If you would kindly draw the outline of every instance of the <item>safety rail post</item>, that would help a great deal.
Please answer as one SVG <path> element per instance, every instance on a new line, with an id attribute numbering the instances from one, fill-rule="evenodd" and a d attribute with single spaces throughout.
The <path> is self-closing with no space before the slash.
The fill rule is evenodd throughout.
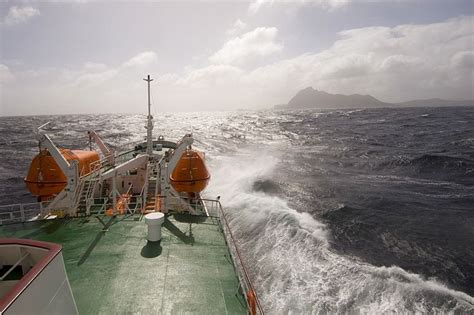
<path id="1" fill-rule="evenodd" d="M 48 208 L 49 202 L 41 202 L 40 205 L 40 216 L 45 216 L 45 212 L 46 212 Z M 46 205 L 46 206 L 44 205 L 45 203 Z"/>
<path id="2" fill-rule="evenodd" d="M 25 216 L 23 204 L 20 204 L 20 208 L 21 222 L 25 222 Z"/>
<path id="3" fill-rule="evenodd" d="M 154 170 L 153 172 L 157 171 L 157 175 L 155 181 L 155 190 L 154 194 L 155 198 L 155 206 L 154 210 L 156 211 L 160 211 L 161 209 L 161 202 L 162 202 L 160 197 L 158 197 L 158 194 L 161 184 L 159 173 L 157 169 L 157 164 L 154 165 Z M 156 199 L 156 198 L 160 198 L 158 203 Z M 158 206 L 158 210 L 157 208 Z"/>
<path id="4" fill-rule="evenodd" d="M 138 208 L 139 209 L 141 210 L 143 206 L 143 200 L 141 196 L 138 196 L 137 199 L 137 204 L 135 210 L 135 212 Z"/>
<path id="5" fill-rule="evenodd" d="M 130 193 L 132 189 L 133 184 L 131 184 L 128 189 L 125 195 L 127 195 L 127 199 L 125 199 L 125 208 L 126 212 L 132 213 L 131 212 L 131 211 L 129 207 L 129 203 L 131 199 L 132 195 Z"/>
<path id="6" fill-rule="evenodd" d="M 145 188 L 145 184 L 147 183 L 145 183 L 142 188 L 141 192 L 140 193 L 142 208 L 143 212 L 145 210 L 144 208 L 146 204 L 145 201 L 146 199 L 144 198 Z"/>
<path id="7" fill-rule="evenodd" d="M 89 184 L 88 190 L 86 194 L 85 200 L 86 204 L 86 215 L 90 215 L 91 201 L 98 182 L 100 180 L 96 179 L 93 179 L 93 185 Z"/>
<path id="8" fill-rule="evenodd" d="M 85 200 L 86 214 L 87 216 L 90 215 L 91 200 L 90 201 L 89 194 L 89 190 L 86 194 Z M 89 188 L 90 190 L 90 185 Z"/>
<path id="9" fill-rule="evenodd" d="M 104 212 L 109 201 L 109 197 L 105 197 L 104 200 L 104 201 L 100 210 L 100 213 Z"/>
<path id="10" fill-rule="evenodd" d="M 149 180 L 150 175 L 149 173 L 150 171 L 149 166 L 150 168 L 150 163 L 147 163 L 145 171 L 146 176 L 145 177 L 145 182 L 142 191 L 143 205 L 146 206 L 148 190 Z"/>
<path id="11" fill-rule="evenodd" d="M 85 184 L 85 180 L 81 177 L 79 177 L 79 182 L 74 192 L 73 208 L 77 211 L 77 207 L 78 207 L 81 195 L 82 192 Z"/>

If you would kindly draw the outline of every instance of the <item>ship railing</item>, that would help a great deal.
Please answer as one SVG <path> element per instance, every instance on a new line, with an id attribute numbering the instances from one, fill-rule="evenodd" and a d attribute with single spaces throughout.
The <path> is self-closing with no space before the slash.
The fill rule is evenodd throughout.
<path id="1" fill-rule="evenodd" d="M 80 171 L 79 174 L 79 178 L 82 178 L 85 172 L 85 166 L 83 166 Z"/>
<path id="2" fill-rule="evenodd" d="M 215 199 L 197 198 L 197 199 L 178 197 L 171 197 L 172 200 L 176 199 L 187 200 L 192 206 L 196 212 L 211 218 L 218 218 L 219 226 L 223 233 L 227 244 L 228 244 L 229 252 L 232 257 L 241 288 L 243 292 L 249 310 L 249 314 L 264 314 L 263 309 L 257 295 L 249 275 L 248 269 L 242 257 L 241 252 L 232 232 L 225 213 L 219 200 Z M 165 196 L 160 196 L 161 198 L 165 198 Z"/>
<path id="3" fill-rule="evenodd" d="M 147 163 L 146 169 L 145 173 L 146 171 L 145 181 L 141 191 L 141 195 L 143 200 L 143 205 L 146 205 L 148 192 L 148 188 L 151 174 L 152 170 L 152 165 L 149 163 Z"/>
<path id="4" fill-rule="evenodd" d="M 126 143 L 115 148 L 116 153 L 117 152 L 138 152 L 142 153 L 146 152 L 146 142 L 140 141 L 132 141 L 127 143 Z M 162 139 L 157 139 L 153 140 L 153 147 L 157 144 L 161 144 L 166 148 L 170 148 L 174 149 L 176 148 L 176 144 L 175 142 Z"/>
<path id="5" fill-rule="evenodd" d="M 193 215 L 202 216 L 208 216 L 205 211 L 203 206 L 201 200 L 197 198 L 189 198 L 181 196 L 174 196 L 170 194 L 169 196 L 161 195 L 156 195 L 155 207 L 155 211 L 159 210 L 161 211 L 177 213 L 185 213 L 189 212 Z"/>
<path id="6" fill-rule="evenodd" d="M 101 197 L 97 198 L 90 198 L 90 206 L 88 215 L 89 213 L 90 215 L 92 207 L 99 206 L 101 207 L 93 212 L 96 212 L 96 214 L 100 214 L 104 213 L 108 204 L 109 198 L 107 197 Z"/>
<path id="7" fill-rule="evenodd" d="M 93 195 L 96 190 L 96 187 L 99 181 L 98 179 L 94 179 L 90 180 L 93 181 L 93 184 L 89 184 L 85 199 L 86 203 L 86 214 L 89 215 L 90 215 L 90 210 L 92 205 Z"/>
<path id="8" fill-rule="evenodd" d="M 110 155 L 107 155 L 100 159 L 91 163 L 90 162 L 89 168 L 90 166 L 89 172 L 86 173 L 81 171 L 80 178 L 86 177 L 92 175 L 100 175 L 103 170 L 108 166 L 112 166 L 111 165 L 109 161 Z M 114 157 L 114 161 L 115 165 L 118 165 L 131 159 L 136 152 L 136 151 L 132 149 L 122 153 Z M 117 148 L 116 151 L 120 151 Z"/>
<path id="9" fill-rule="evenodd" d="M 91 210 L 89 214 L 100 215 L 104 215 L 107 209 L 113 208 L 113 203 L 109 197 L 102 197 L 100 198 L 91 198 Z M 142 199 L 140 195 L 131 195 L 128 200 L 125 204 L 125 211 L 123 214 L 133 215 L 141 212 L 143 204 Z M 100 206 L 100 208 L 92 211 L 92 207 Z"/>
<path id="10" fill-rule="evenodd" d="M 31 203 L 15 204 L 0 206 L 0 225 L 15 223 L 19 223 L 36 220 L 40 218 L 46 209 L 49 202 L 37 202 L 35 203 Z"/>
<path id="11" fill-rule="evenodd" d="M 137 153 L 133 150 L 129 150 L 129 151 L 124 152 L 116 156 L 115 157 L 115 165 L 119 165 L 129 160 L 134 157 L 134 154 Z"/>
<path id="12" fill-rule="evenodd" d="M 106 160 L 106 158 L 102 158 L 104 159 L 100 159 L 91 163 L 90 164 L 91 173 L 99 171 L 103 167 L 104 163 Z M 84 176 L 91 175 L 89 174 L 88 174 Z"/>
<path id="13" fill-rule="evenodd" d="M 157 208 L 155 210 L 163 209 L 162 208 L 163 205 L 168 211 L 171 210 L 178 213 L 185 212 L 190 212 L 194 215 L 202 216 L 213 217 L 217 218 L 219 214 L 218 211 L 218 200 L 207 199 L 199 198 L 192 198 L 180 196 L 174 196 L 170 195 L 166 196 L 155 193 L 156 197 L 160 199 L 160 203 L 156 204 Z M 159 182 L 156 184 L 159 185 Z"/>
<path id="14" fill-rule="evenodd" d="M 229 251 L 232 256 L 241 287 L 249 310 L 249 314 L 264 314 L 263 309 L 257 295 L 249 275 L 248 269 L 244 261 L 240 250 L 235 239 L 231 229 L 224 211 L 219 200 L 213 200 L 213 202 L 217 207 L 219 221 L 224 233 L 225 239 L 228 245 Z"/>
<path id="15" fill-rule="evenodd" d="M 140 195 L 141 200 L 143 204 L 144 206 L 146 201 L 145 192 L 145 186 L 147 185 L 144 185 L 148 183 L 146 181 L 142 188 L 140 194 Z"/>
<path id="16" fill-rule="evenodd" d="M 143 205 L 141 195 L 131 195 L 126 205 L 127 209 L 127 214 L 131 214 L 131 215 L 135 214 L 140 213 Z"/>
<path id="17" fill-rule="evenodd" d="M 138 146 L 144 142 L 142 141 L 130 141 L 132 142 L 125 143 L 116 147 L 115 148 L 115 152 L 128 152 L 135 151 L 139 151 L 141 150 L 137 150 L 137 146 Z M 146 148 L 142 148 L 144 149 Z M 142 150 L 144 151 L 146 150 Z"/>
<path id="18" fill-rule="evenodd" d="M 73 204 L 76 209 L 80 201 L 82 192 L 84 188 L 85 182 L 86 181 L 82 178 L 80 178 L 78 183 L 74 191 L 74 195 Z"/>
<path id="19" fill-rule="evenodd" d="M 98 160 L 91 163 L 90 164 L 90 170 L 87 174 L 81 175 L 81 177 L 85 177 L 93 174 L 96 175 L 100 175 L 101 171 L 105 167 L 110 165 L 109 160 L 108 160 L 110 156 L 108 155 Z"/>
<path id="20" fill-rule="evenodd" d="M 125 195 L 128 196 L 124 203 L 125 209 L 127 213 L 132 213 L 132 210 L 130 208 L 131 203 L 130 203 L 132 195 L 132 189 L 133 185 L 131 184 L 130 184 Z"/>
<path id="21" fill-rule="evenodd" d="M 79 172 L 78 183 L 75 189 L 74 194 L 74 198 L 73 203 L 74 201 L 74 207 L 77 208 L 81 200 L 81 198 L 85 185 L 87 175 L 88 176 L 93 172 L 86 173 L 86 170 L 84 165 Z M 86 201 L 87 203 L 87 199 L 86 197 Z"/>
<path id="22" fill-rule="evenodd" d="M 219 200 L 212 199 L 200 198 L 201 201 L 205 212 L 207 216 L 212 217 L 219 217 L 219 210 L 220 204 Z"/>

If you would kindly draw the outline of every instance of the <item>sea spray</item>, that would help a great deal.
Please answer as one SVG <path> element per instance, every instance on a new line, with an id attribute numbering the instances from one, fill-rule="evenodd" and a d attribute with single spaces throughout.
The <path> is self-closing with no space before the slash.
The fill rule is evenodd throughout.
<path id="1" fill-rule="evenodd" d="M 326 225 L 307 213 L 298 212 L 290 207 L 283 197 L 254 190 L 254 182 L 264 179 L 269 180 L 279 166 L 279 160 L 269 152 L 253 152 L 249 151 L 233 156 L 222 157 L 212 162 L 213 181 L 208 190 L 209 194 L 221 195 L 235 235 L 244 254 L 246 264 L 249 268 L 258 294 L 266 310 L 276 314 L 294 313 L 345 312 L 379 313 L 394 312 L 423 312 L 474 311 L 474 299 L 465 293 L 453 290 L 433 279 L 425 279 L 419 275 L 410 273 L 398 267 L 376 267 L 354 257 L 340 255 L 332 249 L 328 240 L 328 231 Z"/>

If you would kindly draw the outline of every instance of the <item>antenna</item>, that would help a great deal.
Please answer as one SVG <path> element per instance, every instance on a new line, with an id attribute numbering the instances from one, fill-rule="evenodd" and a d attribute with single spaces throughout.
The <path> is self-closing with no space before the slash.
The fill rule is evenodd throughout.
<path id="1" fill-rule="evenodd" d="M 147 151 L 146 149 L 147 154 L 151 155 L 153 150 L 152 129 L 153 131 L 153 117 L 151 114 L 151 109 L 150 88 L 150 82 L 154 80 L 150 78 L 149 74 L 146 79 L 142 80 L 147 81 L 148 87 L 148 107 L 147 126 L 146 125 L 147 133 Z"/>
<path id="2" fill-rule="evenodd" d="M 150 78 L 150 75 L 148 75 L 146 79 L 144 79 L 142 80 L 147 81 L 148 85 L 148 116 L 152 115 L 151 114 L 151 106 L 150 89 L 150 82 L 154 80 Z"/>

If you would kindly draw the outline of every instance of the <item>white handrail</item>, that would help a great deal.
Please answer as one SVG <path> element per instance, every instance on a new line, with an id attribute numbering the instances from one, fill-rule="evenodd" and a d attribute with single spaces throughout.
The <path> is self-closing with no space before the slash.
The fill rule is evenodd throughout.
<path id="1" fill-rule="evenodd" d="M 89 181 L 89 186 L 85 196 L 86 210 L 86 214 L 89 215 L 90 215 L 90 211 L 92 196 L 96 188 L 97 183 L 99 182 L 98 179 L 94 179 L 91 181 Z M 90 183 L 93 182 L 93 184 Z"/>
<path id="2" fill-rule="evenodd" d="M 43 202 L 29 203 L 20 203 L 0 206 L 0 225 L 18 222 L 25 222 L 34 218 L 41 215 L 43 210 L 49 202 L 44 200 Z"/>
<path id="3" fill-rule="evenodd" d="M 85 184 L 85 180 L 81 178 L 79 179 L 79 183 L 76 188 L 74 192 L 74 208 L 77 209 L 78 203 L 79 205 L 81 195 Z"/>

